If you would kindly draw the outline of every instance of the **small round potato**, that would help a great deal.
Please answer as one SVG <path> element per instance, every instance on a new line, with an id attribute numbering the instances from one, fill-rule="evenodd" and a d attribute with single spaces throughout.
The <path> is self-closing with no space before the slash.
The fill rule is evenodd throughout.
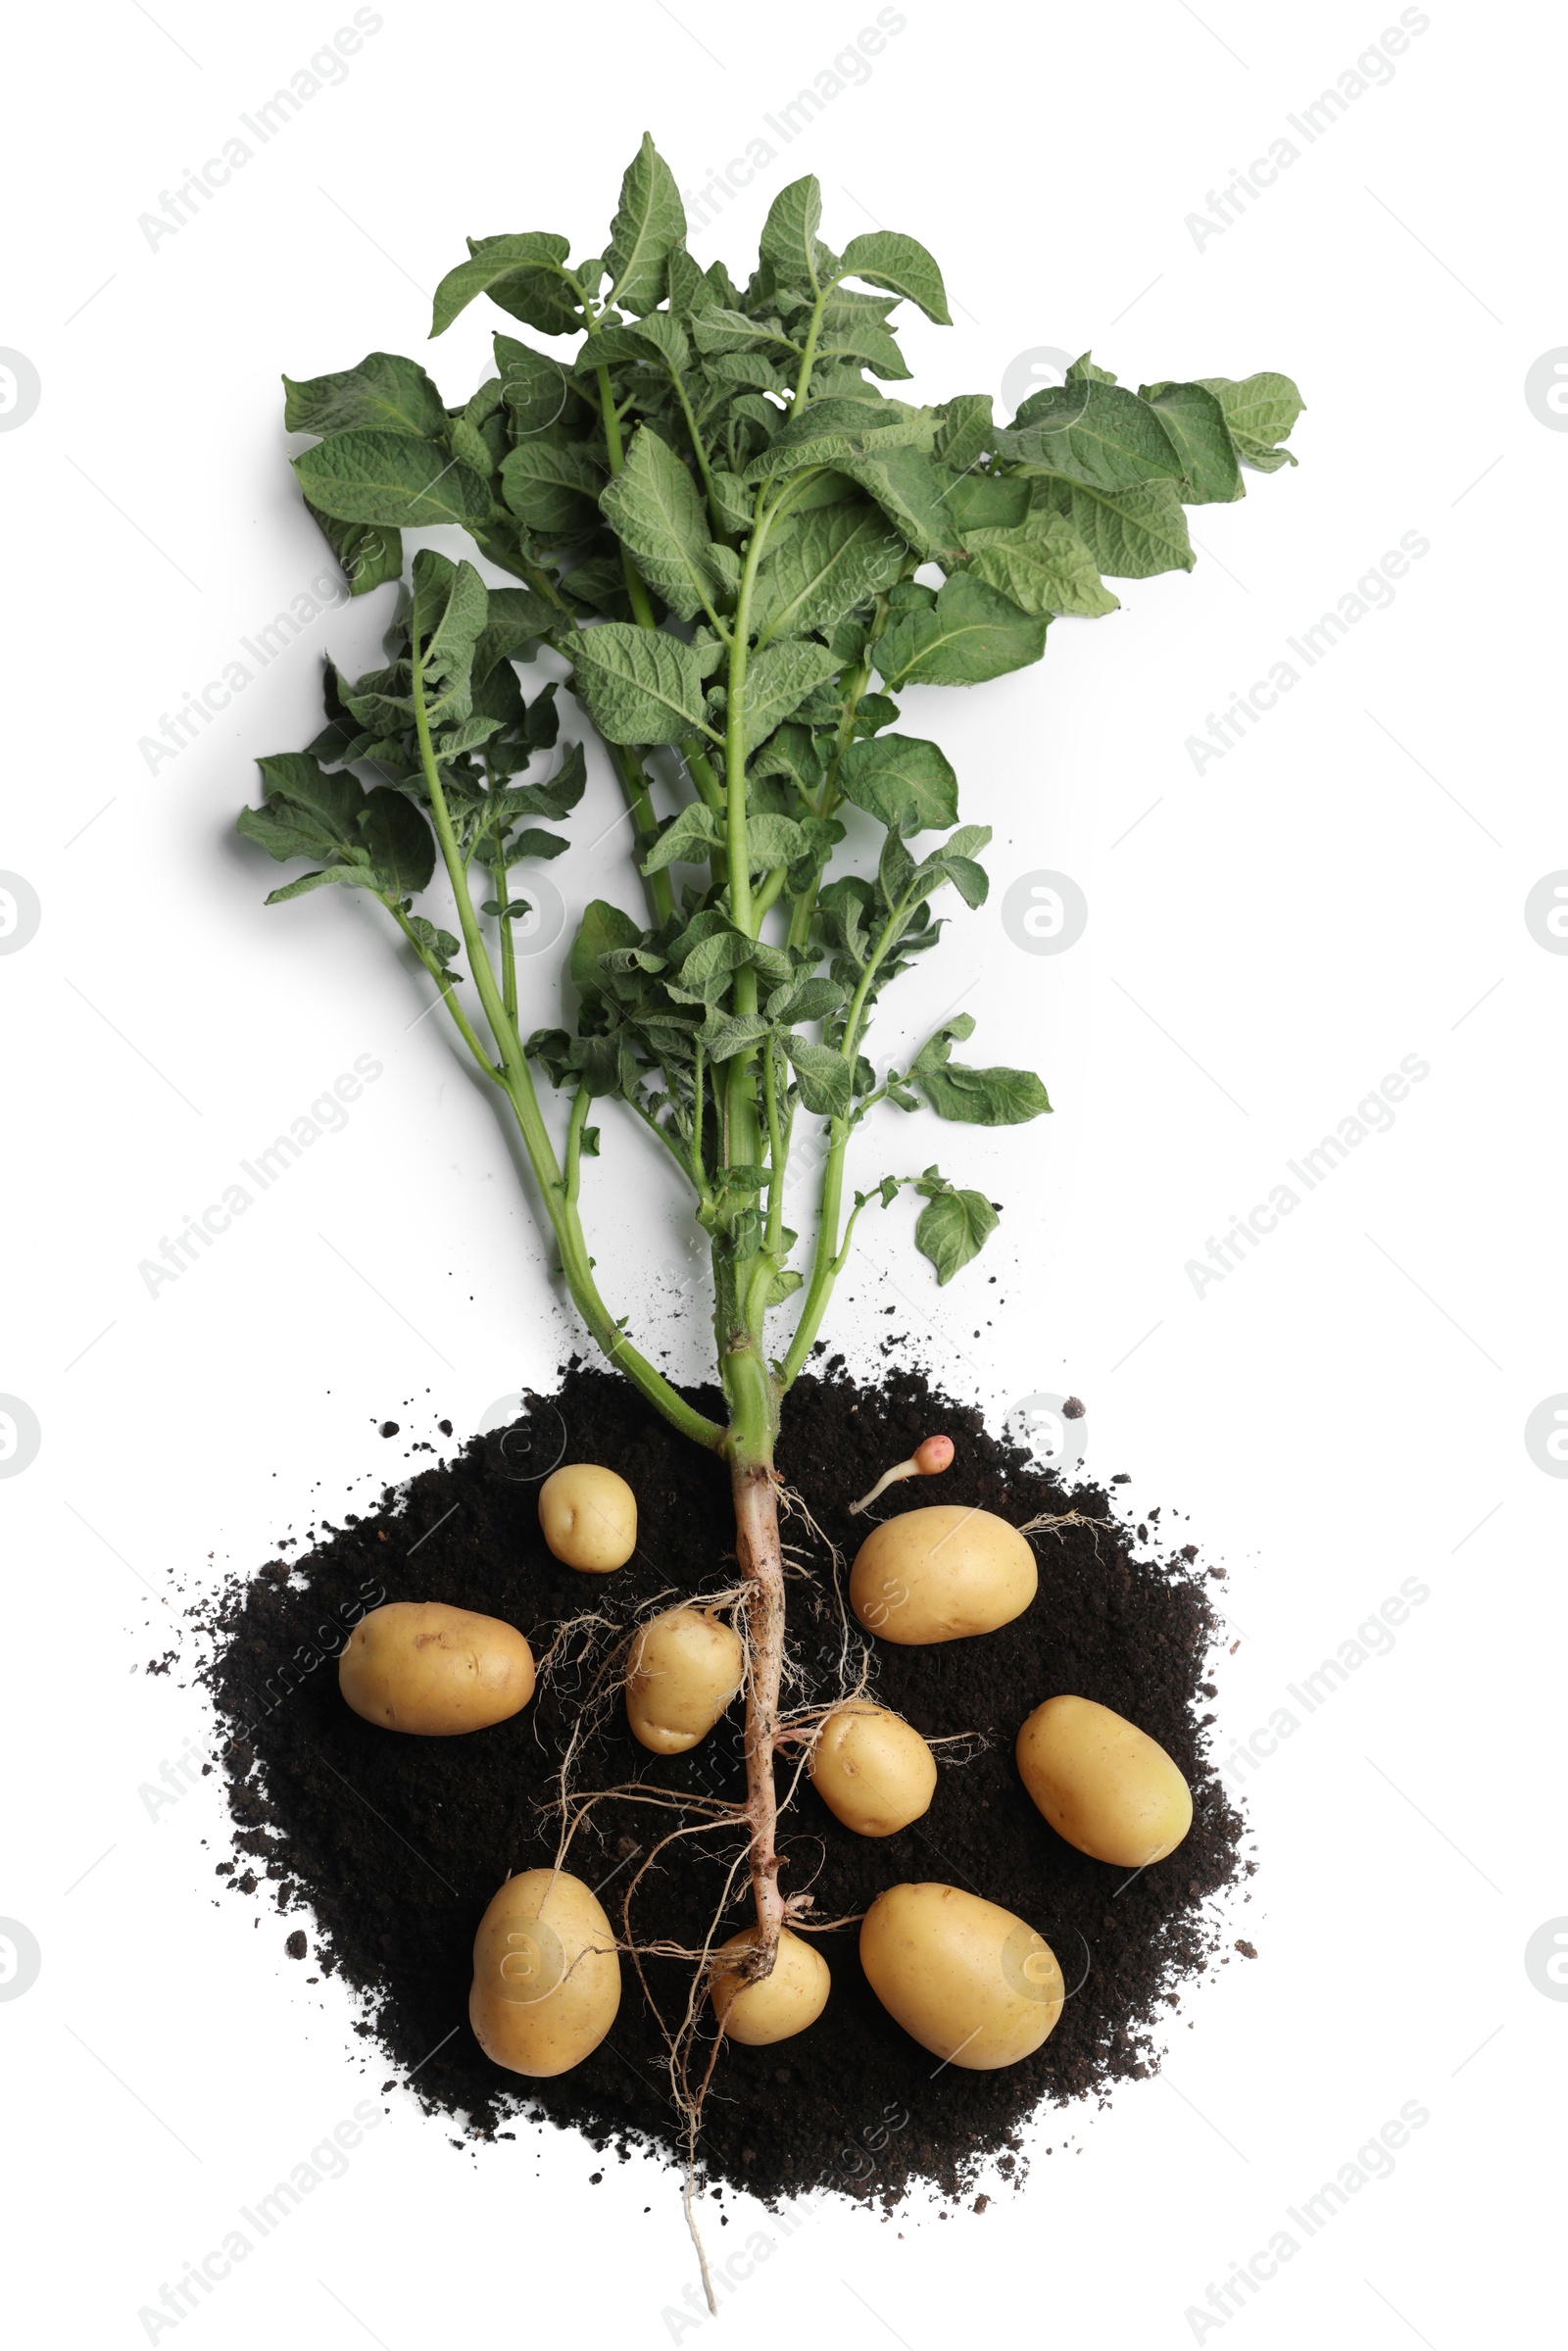
<path id="1" fill-rule="evenodd" d="M 788 2038 L 813 2025 L 825 2005 L 831 1988 L 830 1971 L 817 1949 L 785 1928 L 780 1934 L 773 1970 L 767 1978 L 752 1983 L 731 1968 L 715 1973 L 711 1994 L 716 2014 L 727 2037 L 751 2046 L 764 2045 Z M 753 1946 L 759 1932 L 754 1926 L 729 1938 L 714 1955 L 720 1962 Z"/>
<path id="2" fill-rule="evenodd" d="M 620 1975 L 613 1929 L 588 1885 L 568 1874 L 541 1867 L 513 1877 L 501 1887 L 484 1914 L 474 1942 L 474 1973 L 468 2011 L 472 2029 L 487 2057 L 506 2069 L 537 2080 L 559 2076 L 579 2063 L 602 2042 L 618 2013 Z"/>
<path id="3" fill-rule="evenodd" d="M 557 1468 L 541 1485 L 538 1505 L 540 1525 L 551 1552 L 565 1564 L 588 1573 L 608 1573 L 624 1565 L 632 1556 L 637 1541 L 637 1508 L 634 1491 L 618 1474 L 603 1466 L 581 1463 Z"/>
<path id="4" fill-rule="evenodd" d="M 1059 2019 L 1065 1994 L 1059 1965 L 1045 1938 L 1008 1910 L 946 1884 L 898 1885 L 879 1895 L 862 1920 L 859 1940 L 860 1963 L 874 1993 L 897 2023 L 928 2051 L 963 2070 L 994 2070 L 1028 2056 L 1041 2046 Z"/>
<path id="5" fill-rule="evenodd" d="M 1063 1695 L 1047 1700 L 1030 1714 L 1017 1736 L 1016 1760 L 1028 1793 L 1048 1822 L 1066 1841 L 1099 1860 L 1135 1870 L 1165 1857 L 1184 1839 L 1192 1824 L 1193 1808 L 1189 1787 L 1171 1757 L 1148 1735 L 1110 1709 L 1082 1697 Z"/>
<path id="6" fill-rule="evenodd" d="M 953 1504 L 909 1510 L 878 1526 L 860 1546 L 851 1574 L 850 1600 L 862 1626 L 898 1645 L 936 1643 L 992 1632 L 1020 1616 L 1035 1597 L 1038 1581 L 1036 1561 L 1027 1540 L 1005 1521 L 987 1511 Z"/>
<path id="7" fill-rule="evenodd" d="M 714 1726 L 740 1688 L 744 1671 L 744 1649 L 738 1634 L 720 1615 L 709 1610 L 680 1605 L 651 1619 L 636 1635 L 630 1652 L 625 1695 L 629 1726 L 639 1741 L 655 1753 L 673 1754 L 692 1749 Z"/>
<path id="8" fill-rule="evenodd" d="M 338 1659 L 341 1695 L 355 1712 L 378 1726 L 419 1736 L 442 1737 L 479 1730 L 510 1718 L 528 1703 L 536 1684 L 534 1662 L 528 1641 L 514 1627 L 501 1620 L 443 1603 L 390 1602 L 371 1611 L 357 1624 Z"/>
<path id="9" fill-rule="evenodd" d="M 937 1762 L 921 1734 L 895 1713 L 866 1701 L 854 1701 L 835 1710 L 825 1721 L 811 1753 L 810 1776 L 818 1793 L 841 1823 L 860 1836 L 885 1838 L 910 1824 L 928 1811 L 937 1784 Z"/>

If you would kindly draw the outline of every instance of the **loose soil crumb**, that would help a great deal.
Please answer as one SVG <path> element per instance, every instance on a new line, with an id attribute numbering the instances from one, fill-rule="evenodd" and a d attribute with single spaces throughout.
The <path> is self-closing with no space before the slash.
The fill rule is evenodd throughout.
<path id="1" fill-rule="evenodd" d="M 820 1918 L 862 1912 L 886 1886 L 927 1880 L 962 1886 L 1016 1912 L 1048 1936 L 1071 1989 L 1060 2023 L 1035 2057 L 991 2073 L 937 2066 L 881 2009 L 860 1973 L 854 1926 L 821 1937 L 834 1987 L 820 2022 L 787 2045 L 725 2049 L 705 2110 L 699 2157 L 707 2176 L 771 2201 L 825 2184 L 888 2207 L 918 2184 L 968 2202 L 982 2177 L 1021 2183 L 1020 2127 L 1043 2107 L 1093 2098 L 1154 2070 L 1182 1982 L 1206 1971 L 1223 1930 L 1202 1905 L 1244 1875 L 1240 1823 L 1206 1758 L 1203 1674 L 1220 1630 L 1188 1544 L 1164 1559 L 1139 1556 L 1101 1486 L 1065 1490 L 912 1371 L 858 1385 L 836 1358 L 790 1392 L 778 1467 L 849 1560 L 866 1528 L 846 1506 L 929 1433 L 947 1431 L 957 1457 L 940 1481 L 891 1490 L 872 1518 L 940 1501 L 980 1505 L 1015 1523 L 1070 1510 L 1089 1522 L 1035 1536 L 1041 1590 L 1027 1614 L 996 1635 L 922 1648 L 877 1644 L 871 1693 L 932 1739 L 980 1732 L 987 1743 L 939 1750 L 940 1786 L 926 1817 L 891 1839 L 860 1839 L 835 1822 L 808 1784 L 781 1824 L 786 1891 L 813 1890 Z M 556 1830 L 544 1812 L 582 1690 L 574 1672 L 548 1678 L 518 1718 L 456 1739 L 398 1738 L 361 1720 L 341 1700 L 332 1660 L 358 1609 L 388 1599 L 443 1600 L 516 1623 L 541 1657 L 554 1626 L 594 1607 L 628 1623 L 638 1604 L 715 1590 L 732 1581 L 734 1532 L 725 1468 L 670 1430 L 622 1380 L 574 1361 L 552 1399 L 533 1398 L 526 1423 L 477 1440 L 303 1555 L 230 1586 L 218 1604 L 208 1681 L 231 1741 L 225 1759 L 237 1852 L 263 1869 L 280 1908 L 313 1913 L 318 1964 L 364 1995 L 362 2034 L 406 2074 L 425 2108 L 487 2139 L 520 2117 L 577 2127 L 597 2149 L 685 2155 L 659 2030 L 627 1960 L 617 2023 L 595 2055 L 557 2081 L 527 2084 L 486 2061 L 466 2021 L 477 1920 L 507 1874 L 552 1860 Z M 1024 1793 L 1013 1760 L 1014 1734 L 1034 1705 L 1061 1691 L 1092 1697 L 1135 1721 L 1171 1753 L 1194 1788 L 1195 1824 L 1175 1855 L 1133 1876 L 1084 1856 L 1055 1837 Z M 637 1492 L 640 1540 L 635 1559 L 612 1578 L 585 1578 L 554 1560 L 537 1530 L 538 1480 L 558 1458 L 608 1464 Z M 744 1793 L 738 1708 L 692 1755 L 655 1759 L 631 1739 L 618 1706 L 582 1760 L 580 1788 L 631 1781 L 729 1796 Z M 818 1701 L 836 1692 L 843 1621 L 831 1562 L 795 1518 L 784 1525 L 803 1571 L 789 1581 L 790 1640 L 800 1678 L 788 1703 Z M 701 1944 L 720 1894 L 722 1868 L 689 1840 L 641 1883 L 632 1922 L 638 1940 Z M 600 1805 L 573 1844 L 569 1866 L 599 1891 L 620 1930 L 620 1894 L 662 1815 L 616 1800 Z M 649 1986 L 667 2016 L 683 2010 L 690 1968 L 645 1959 Z M 726 1934 L 748 1919 L 743 1873 Z M 249 1868 L 228 1885 L 248 1894 L 259 1883 Z"/>

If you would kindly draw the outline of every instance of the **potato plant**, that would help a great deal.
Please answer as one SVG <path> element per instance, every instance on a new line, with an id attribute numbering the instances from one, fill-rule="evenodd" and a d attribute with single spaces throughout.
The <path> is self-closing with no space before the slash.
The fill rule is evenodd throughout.
<path id="1" fill-rule="evenodd" d="M 900 1118 L 926 1109 L 956 1128 L 1023 1125 L 1052 1107 L 1037 1074 L 957 1059 L 974 1021 L 948 1020 L 907 1058 L 877 1056 L 871 1027 L 887 988 L 936 948 L 947 907 L 983 904 L 988 825 L 959 818 L 957 777 L 937 742 L 901 726 L 900 700 L 922 688 L 975 686 L 1040 661 L 1053 624 L 1113 612 L 1112 580 L 1193 567 L 1184 508 L 1242 496 L 1244 467 L 1276 471 L 1301 402 L 1281 374 L 1124 386 L 1087 356 L 1004 424 L 984 392 L 908 402 L 894 315 L 906 304 L 949 323 L 942 272 L 912 237 L 877 229 L 834 252 L 821 240 L 818 183 L 803 177 L 774 200 L 746 284 L 690 255 L 675 180 L 645 137 L 601 254 L 577 260 L 554 230 L 480 236 L 436 291 L 434 336 L 482 296 L 535 339 L 496 331 L 493 373 L 455 407 L 416 361 L 377 351 L 344 372 L 286 384 L 285 426 L 317 438 L 294 462 L 302 492 L 358 595 L 400 583 L 383 665 L 352 681 L 327 664 L 324 729 L 307 749 L 262 759 L 265 799 L 239 829 L 278 860 L 312 860 L 268 903 L 341 884 L 378 899 L 522 1144 L 566 1288 L 597 1346 L 669 1423 L 727 1462 L 734 1492 L 740 1640 L 711 1612 L 676 1609 L 641 1633 L 629 1698 L 636 1735 L 659 1753 L 692 1745 L 742 1684 L 748 1795 L 732 1808 L 756 1919 L 723 1948 L 717 2002 L 739 2034 L 820 2004 L 805 1898 L 779 1885 L 776 1764 L 802 1733 L 780 1710 L 786 1614 L 775 1445 L 788 1394 L 815 1345 L 861 1212 L 915 1195 L 914 1244 L 946 1285 L 975 1257 L 998 1221 L 990 1200 L 897 1142 Z M 696 1410 L 659 1371 L 598 1281 L 586 1232 L 601 1116 L 630 1118 L 674 1170 L 708 1247 L 721 1421 Z M 580 744 L 546 768 L 558 736 L 557 681 L 525 694 L 521 672 L 545 647 L 559 659 L 623 792 L 639 906 L 594 900 L 570 944 L 564 1018 L 521 1002 L 516 926 L 529 910 L 527 870 L 560 855 L 587 777 Z M 862 1834 L 885 1835 L 931 1800 L 924 1741 L 866 1706 L 816 1763 L 825 1790 L 861 1741 L 872 1781 L 837 1803 Z M 942 1593 L 905 1590 L 896 1639 L 956 1639 L 1008 1622 L 1034 1592 L 1029 1546 L 1016 1535 L 955 1618 Z M 663 1650 L 699 1653 L 708 1698 L 688 1712 L 662 1707 L 649 1661 Z M 953 1935 L 989 1950 L 1007 1915 L 963 1894 L 940 1907 Z M 492 2054 L 553 2030 L 539 2010 L 475 2013 Z M 538 1871 L 508 1882 L 483 1932 L 501 1935 L 542 1902 Z M 1032 1977 L 997 2048 L 1035 2047 L 1049 2002 Z M 551 1547 L 581 1540 L 569 1476 L 544 1505 Z M 589 2022 L 614 2014 L 597 1959 L 571 1980 Z M 814 1175 L 808 1231 L 786 1222 L 791 1157 Z M 476 560 L 424 546 L 408 561 L 403 532 L 466 533 Z M 569 1922 L 577 1959 L 608 1930 L 596 1903 Z M 634 1537 L 607 1522 L 606 1547 L 582 1565 L 612 1570 Z M 892 1949 L 902 1912 L 889 1895 L 869 1947 Z M 911 1523 L 884 1530 L 894 1570 Z"/>

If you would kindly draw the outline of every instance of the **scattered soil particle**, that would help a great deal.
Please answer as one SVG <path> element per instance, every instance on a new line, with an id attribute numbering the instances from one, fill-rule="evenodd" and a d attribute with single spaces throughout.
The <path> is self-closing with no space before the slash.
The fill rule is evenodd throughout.
<path id="1" fill-rule="evenodd" d="M 859 1386 L 834 1357 L 790 1393 L 779 1470 L 848 1560 L 866 1528 L 846 1506 L 934 1430 L 952 1435 L 957 1457 L 939 1483 L 892 1489 L 875 1517 L 940 1500 L 980 1506 L 1014 1522 L 1071 1510 L 1089 1522 L 1035 1536 L 1041 1591 L 1024 1616 L 996 1635 L 927 1647 L 877 1646 L 872 1693 L 933 1739 L 983 1734 L 947 1749 L 930 1812 L 896 1837 L 863 1840 L 839 1826 L 807 1783 L 782 1822 L 786 1888 L 812 1891 L 821 1918 L 859 1913 L 889 1885 L 931 1880 L 976 1890 L 1039 1927 L 1057 1953 L 1071 1992 L 1056 2030 L 1034 2057 L 992 2073 L 939 2067 L 886 2016 L 860 1974 L 854 1926 L 823 1935 L 834 1990 L 821 2020 L 781 2049 L 726 2047 L 705 2110 L 699 2161 L 708 2178 L 773 2201 L 825 2184 L 887 2207 L 919 2182 L 967 2203 L 983 2176 L 1021 2182 L 1020 2127 L 1044 2106 L 1094 2098 L 1155 2070 L 1176 1988 L 1214 1959 L 1222 1930 L 1204 1904 L 1243 1875 L 1241 1824 L 1208 1761 L 1198 1697 L 1219 1625 L 1185 1556 L 1137 1557 L 1102 1487 L 1063 1489 L 912 1371 Z M 520 2117 L 579 2128 L 597 2149 L 684 2155 L 660 2028 L 628 1960 L 618 2020 L 599 2051 L 563 2078 L 527 2083 L 485 2060 L 466 2022 L 473 1934 L 506 1875 L 552 1859 L 557 1760 L 581 1708 L 582 1677 L 566 1665 L 513 1721 L 460 1739 L 396 1738 L 344 1706 L 332 1662 L 357 1610 L 386 1599 L 442 1599 L 518 1624 L 542 1657 L 554 1627 L 593 1607 L 627 1625 L 638 1609 L 732 1581 L 734 1527 L 724 1466 L 670 1431 L 622 1380 L 574 1361 L 552 1398 L 533 1397 L 526 1422 L 476 1440 L 302 1556 L 232 1583 L 215 1605 L 207 1679 L 230 1739 L 224 1760 L 238 1854 L 261 1861 L 280 1905 L 313 1913 L 318 1965 L 364 1995 L 360 2033 L 406 2075 L 425 2108 L 486 2138 Z M 1032 1707 L 1059 1691 L 1087 1695 L 1133 1719 L 1172 1754 L 1194 1788 L 1195 1825 L 1174 1856 L 1133 1875 L 1087 1858 L 1055 1837 L 1025 1795 L 1013 1760 L 1013 1737 Z M 638 1553 L 614 1578 L 583 1578 L 553 1559 L 537 1530 L 538 1480 L 557 1459 L 602 1462 L 625 1476 L 639 1497 Z M 654 1759 L 632 1741 L 616 1706 L 579 1758 L 579 1788 L 642 1782 L 728 1796 L 744 1791 L 738 1709 L 690 1756 Z M 798 1516 L 787 1522 L 795 1704 L 836 1693 L 845 1618 L 831 1558 Z M 687 1839 L 640 1882 L 632 1922 L 637 1940 L 701 1944 L 720 1898 L 724 1864 Z M 574 1841 L 569 1862 L 619 1918 L 628 1859 L 651 1839 L 649 1808 L 618 1800 L 599 1805 Z M 667 2017 L 684 2009 L 688 1967 L 645 1959 L 647 1988 Z M 723 1932 L 747 1918 L 743 1885 Z"/>
<path id="2" fill-rule="evenodd" d="M 1252 1943 L 1247 1940 L 1238 1939 L 1234 1945 L 1235 1950 L 1247 1959 L 1255 1960 L 1257 1956 L 1256 1950 Z"/>
<path id="3" fill-rule="evenodd" d="M 285 1949 L 290 1959 L 303 1960 L 307 1957 L 308 1941 L 305 1933 L 297 1930 L 289 1935 L 286 1940 Z"/>

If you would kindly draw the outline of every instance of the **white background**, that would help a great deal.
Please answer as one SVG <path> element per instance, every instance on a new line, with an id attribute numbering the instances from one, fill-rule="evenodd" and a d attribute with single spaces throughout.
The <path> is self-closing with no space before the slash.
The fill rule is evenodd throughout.
<path id="1" fill-rule="evenodd" d="M 980 2220 L 818 2211 L 696 2336 L 944 2344 L 1004 2325 L 1130 2351 L 1194 2340 L 1458 2346 L 1525 2336 L 1544 2279 L 1567 2011 L 1526 1977 L 1526 1939 L 1568 1907 L 1556 1791 L 1564 1486 L 1526 1455 L 1525 1417 L 1567 1385 L 1560 1206 L 1565 961 L 1529 935 L 1525 894 L 1568 859 L 1560 775 L 1558 542 L 1568 442 L 1526 403 L 1526 371 L 1567 339 L 1557 228 L 1563 34 L 1546 13 L 1437 5 L 1402 58 L 1237 221 L 1200 246 L 1186 220 L 1398 17 L 1360 0 L 1287 12 L 1235 0 L 958 11 L 907 0 L 905 29 L 693 246 L 746 273 L 765 206 L 789 177 L 819 173 L 833 244 L 880 220 L 927 241 L 947 270 L 956 326 L 907 325 L 918 397 L 1000 385 L 1021 351 L 1088 346 L 1127 381 L 1285 368 L 1308 399 L 1290 470 L 1196 515 L 1197 572 L 1125 585 L 1121 614 L 1054 628 L 1046 663 L 975 694 L 911 693 L 906 721 L 944 740 L 974 816 L 997 826 L 993 894 L 891 1012 L 890 1047 L 967 989 L 984 1057 L 1040 1067 L 1055 1117 L 1000 1138 L 898 1127 L 887 1161 L 936 1156 L 1008 1204 L 984 1264 L 939 1298 L 899 1208 L 869 1224 L 837 1335 L 920 1334 L 948 1380 L 997 1413 L 1038 1390 L 1086 1397 L 1091 1466 L 1190 1516 L 1237 1620 L 1217 1711 L 1228 1748 L 1411 1576 L 1431 1597 L 1250 1779 L 1259 1872 L 1226 1933 L 1255 1941 L 1173 2013 L 1164 2075 L 1043 2128 L 1055 2153 Z M 224 1832 L 214 1779 L 150 1821 L 137 1789 L 209 1726 L 186 1667 L 149 1679 L 195 1593 L 403 1466 L 407 1443 L 549 1374 L 566 1332 L 498 1128 L 368 906 L 336 892 L 264 913 L 272 871 L 231 832 L 259 755 L 310 739 L 320 652 L 368 665 L 391 595 L 326 615 L 155 776 L 137 746 L 325 565 L 287 470 L 277 381 L 423 346 L 428 291 L 473 233 L 547 225 L 597 251 L 624 163 L 648 125 L 688 188 L 729 160 L 872 19 L 844 0 L 788 9 L 404 7 L 197 219 L 151 250 L 137 220 L 317 51 L 341 20 L 309 0 L 251 10 L 100 3 L 12 27 L 10 281 L 0 337 L 39 370 L 37 414 L 0 439 L 10 593 L 4 866 L 37 891 L 41 927 L 0 969 L 12 1109 L 3 1389 L 38 1415 L 38 1458 L 3 1484 L 7 1827 L 0 1909 L 38 1937 L 42 1974 L 0 2011 L 12 2327 L 20 2341 L 142 2342 L 137 2313 L 373 2088 L 340 1990 L 308 1987 L 270 1910 L 216 1897 Z M 547 2134 L 462 2155 L 401 2089 L 380 2129 L 175 2331 L 230 2346 L 558 2337 L 666 2343 L 693 2271 L 671 2178 Z M 156 1299 L 136 1267 L 362 1053 L 385 1064 L 350 1119 Z M 1184 1268 L 1409 1053 L 1431 1076 L 1240 1268 L 1199 1297 Z M 1198 774 L 1185 744 L 1408 531 L 1431 553 L 1238 747 Z M 1408 2100 L 1430 2112 L 1397 2161 L 1211 2333 L 1185 2316 Z M 613 1137 L 589 1200 L 607 1294 L 642 1310 L 651 1289 L 641 1204 L 663 1196 L 637 1137 Z M 1000 918 L 1008 882 L 1049 867 L 1087 893 L 1088 932 L 1059 958 L 1018 953 Z M 552 868 L 571 906 L 602 888 L 633 904 L 615 834 Z M 475 305 L 430 361 L 448 399 L 479 381 L 490 322 Z M 574 833 L 588 844 L 617 807 L 602 763 Z M 554 956 L 526 969 L 534 1017 L 551 1015 Z"/>

